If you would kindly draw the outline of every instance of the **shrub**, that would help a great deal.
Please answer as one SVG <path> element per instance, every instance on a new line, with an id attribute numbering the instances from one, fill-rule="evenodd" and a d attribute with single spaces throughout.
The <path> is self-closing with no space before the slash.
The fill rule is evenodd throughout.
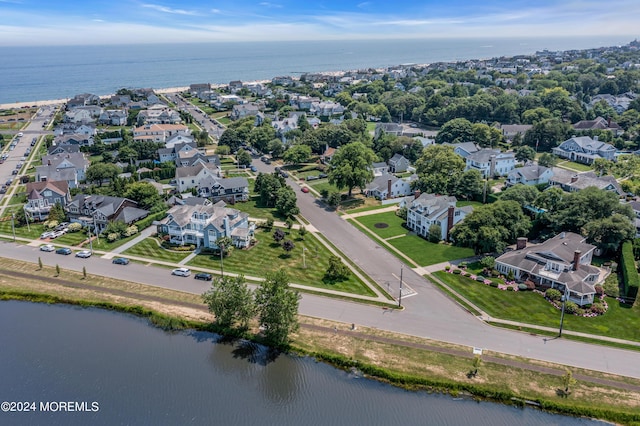
<path id="1" fill-rule="evenodd" d="M 82 224 L 78 223 L 79 222 L 75 222 L 70 224 L 69 225 L 67 228 L 67 232 L 71 232 L 72 233 L 80 231 L 82 228 Z"/>
<path id="2" fill-rule="evenodd" d="M 625 241 L 622 246 L 620 261 L 622 270 L 625 295 L 630 298 L 635 300 L 640 286 L 640 277 L 637 270 L 633 253 L 632 241 Z"/>
<path id="3" fill-rule="evenodd" d="M 459 275 L 460 273 L 461 275 L 461 270 L 459 269 L 455 269 L 454 271 L 453 269 L 453 274 Z"/>
<path id="4" fill-rule="evenodd" d="M 556 301 L 561 299 L 562 295 L 557 289 L 556 289 L 551 288 L 546 290 L 545 295 L 546 298 L 552 301 Z"/>
<path id="5" fill-rule="evenodd" d="M 603 286 L 604 293 L 608 296 L 616 298 L 619 297 L 619 284 L 617 274 L 611 273 L 607 278 Z"/>
<path id="6" fill-rule="evenodd" d="M 591 312 L 600 315 L 605 313 L 606 311 L 606 310 L 603 304 L 595 304 L 591 306 L 590 311 Z"/>
<path id="7" fill-rule="evenodd" d="M 595 291 L 598 296 L 602 296 L 604 294 L 604 290 L 602 286 L 600 285 L 595 285 L 594 287 Z"/>
<path id="8" fill-rule="evenodd" d="M 531 291 L 535 289 L 535 283 L 531 281 L 527 281 L 525 284 L 527 288 L 527 289 Z"/>
<path id="9" fill-rule="evenodd" d="M 523 284 L 518 284 L 518 289 L 521 291 L 525 291 L 530 290 L 528 286 L 529 285 Z"/>
<path id="10" fill-rule="evenodd" d="M 493 281 L 491 281 L 490 284 L 490 286 L 494 288 L 498 288 L 499 284 L 497 282 Z"/>
<path id="11" fill-rule="evenodd" d="M 123 234 L 126 238 L 127 237 L 134 235 L 138 233 L 138 229 L 136 225 L 132 225 L 132 226 L 127 227 Z"/>
<path id="12" fill-rule="evenodd" d="M 514 288 L 510 286 L 508 288 L 507 286 L 507 291 L 514 291 Z"/>
<path id="13" fill-rule="evenodd" d="M 574 302 L 570 301 L 566 301 L 565 304 L 565 312 L 570 314 L 574 314 L 578 313 L 579 308 L 577 304 Z"/>
<path id="14" fill-rule="evenodd" d="M 593 301 L 593 305 L 605 304 L 604 303 L 603 299 L 599 298 L 601 297 L 595 297 Z"/>
<path id="15" fill-rule="evenodd" d="M 448 271 L 452 268 L 448 265 L 446 266 L 445 267 L 445 271 Z"/>
<path id="16" fill-rule="evenodd" d="M 107 235 L 107 239 L 109 242 L 113 242 L 119 239 L 120 238 L 120 234 L 118 233 L 110 233 Z"/>
<path id="17" fill-rule="evenodd" d="M 459 265 L 460 268 L 466 268 L 468 266 L 468 262 L 464 261 L 466 262 L 461 262 Z"/>
<path id="18" fill-rule="evenodd" d="M 48 220 L 43 223 L 44 227 L 48 229 L 52 229 L 58 226 L 59 222 L 56 220 Z"/>
<path id="19" fill-rule="evenodd" d="M 481 275 L 479 275 L 476 277 L 476 281 L 481 282 L 481 283 L 484 282 L 485 279 L 486 278 Z"/>

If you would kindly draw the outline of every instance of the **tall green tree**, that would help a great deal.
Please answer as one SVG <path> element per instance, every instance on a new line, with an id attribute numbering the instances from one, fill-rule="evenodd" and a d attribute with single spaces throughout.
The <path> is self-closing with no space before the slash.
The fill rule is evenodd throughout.
<path id="1" fill-rule="evenodd" d="M 275 272 L 267 272 L 265 280 L 255 293 L 255 300 L 259 317 L 259 322 L 264 331 L 264 337 L 266 342 L 277 347 L 286 346 L 289 342 L 290 334 L 298 330 L 299 325 L 297 316 L 300 296 L 298 292 L 290 288 L 288 275 L 283 268 Z"/>
<path id="2" fill-rule="evenodd" d="M 89 182 L 93 182 L 102 185 L 105 181 L 115 179 L 122 170 L 114 164 L 100 163 L 96 163 L 91 165 L 87 168 L 86 175 L 86 180 Z"/>
<path id="3" fill-rule="evenodd" d="M 251 164 L 252 160 L 251 156 L 249 152 L 243 149 L 239 149 L 236 155 L 236 159 L 239 165 L 245 166 L 249 166 Z"/>
<path id="4" fill-rule="evenodd" d="M 616 252 L 619 248 L 623 241 L 632 239 L 635 235 L 636 231 L 635 226 L 627 216 L 617 213 L 615 213 L 609 217 L 593 220 L 585 225 L 583 230 L 587 236 L 589 242 L 595 244 L 605 252 Z"/>
<path id="5" fill-rule="evenodd" d="M 474 136 L 472 123 L 468 120 L 464 118 L 455 118 L 445 123 L 441 128 L 436 137 L 436 143 L 440 144 L 443 143 L 455 143 L 472 141 Z"/>
<path id="6" fill-rule="evenodd" d="M 281 187 L 277 190 L 276 195 L 275 207 L 280 215 L 288 218 L 299 214 L 299 209 L 297 205 L 297 198 L 295 193 L 292 188 L 287 185 Z"/>
<path id="7" fill-rule="evenodd" d="M 422 155 L 417 161 L 415 166 L 418 177 L 416 187 L 423 192 L 445 194 L 453 194 L 463 173 L 465 166 L 465 162 L 461 157 L 454 153 L 453 147 L 445 145 L 431 145 L 424 150 Z"/>
<path id="8" fill-rule="evenodd" d="M 308 161 L 311 155 L 311 147 L 307 145 L 298 144 L 300 145 L 294 145 L 288 148 L 284 153 L 282 157 L 284 162 L 290 164 L 296 164 L 303 163 Z"/>
<path id="9" fill-rule="evenodd" d="M 351 196 L 353 188 L 357 187 L 364 188 L 367 183 L 373 180 L 373 172 L 371 166 L 376 157 L 372 149 L 367 147 L 361 142 L 353 142 L 342 146 L 335 152 L 331 160 L 328 171 L 328 176 L 330 184 L 334 184 L 339 188 L 348 188 L 348 195 Z"/>
<path id="10" fill-rule="evenodd" d="M 511 200 L 515 201 L 522 207 L 533 204 L 540 194 L 540 191 L 534 186 L 519 184 L 511 187 L 502 192 L 500 199 L 506 201 Z"/>
<path id="11" fill-rule="evenodd" d="M 211 288 L 202 295 L 204 303 L 208 305 L 209 311 L 215 315 L 216 323 L 224 328 L 229 328 L 239 325 L 240 328 L 246 329 L 249 322 L 255 313 L 255 306 L 253 297 L 253 293 L 248 287 L 243 275 L 239 275 L 234 277 L 228 275 L 213 280 Z"/>
<path id="12" fill-rule="evenodd" d="M 126 185 L 124 193 L 122 196 L 129 199 L 137 202 L 140 208 L 145 209 L 149 209 L 162 202 L 162 198 L 155 187 L 151 184 L 147 182 L 136 182 Z"/>
<path id="13" fill-rule="evenodd" d="M 538 164 L 541 166 L 549 168 L 555 167 L 558 162 L 558 157 L 555 155 L 551 153 L 543 153 L 538 159 Z"/>
<path id="14" fill-rule="evenodd" d="M 535 158 L 535 150 L 529 146 L 526 145 L 517 147 L 514 151 L 516 161 L 522 162 L 533 161 Z"/>
<path id="15" fill-rule="evenodd" d="M 455 190 L 455 195 L 465 198 L 467 200 L 480 196 L 483 192 L 484 188 L 484 180 L 481 173 L 475 169 L 471 169 L 462 173 L 461 177 L 457 183 Z"/>
<path id="16" fill-rule="evenodd" d="M 570 125 L 556 118 L 543 120 L 533 125 L 533 127 L 525 133 L 524 142 L 525 144 L 535 148 L 536 152 L 548 152 L 555 147 L 567 139 L 572 130 Z"/>

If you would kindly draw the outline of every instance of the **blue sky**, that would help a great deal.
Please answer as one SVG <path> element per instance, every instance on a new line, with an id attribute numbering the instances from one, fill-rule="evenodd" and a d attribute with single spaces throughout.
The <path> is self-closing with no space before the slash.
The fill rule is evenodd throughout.
<path id="1" fill-rule="evenodd" d="M 639 33 L 640 0 L 611 0 L 606 2 L 589 0 L 513 0 L 509 1 L 487 0 L 412 1 L 406 0 L 337 1 L 333 0 L 213 0 L 209 1 L 187 0 L 84 0 L 80 1 L 58 0 L 0 0 L 0 45 L 99 44 L 277 40 L 324 40 L 337 39 L 495 37 L 578 36 L 634 36 Z"/>

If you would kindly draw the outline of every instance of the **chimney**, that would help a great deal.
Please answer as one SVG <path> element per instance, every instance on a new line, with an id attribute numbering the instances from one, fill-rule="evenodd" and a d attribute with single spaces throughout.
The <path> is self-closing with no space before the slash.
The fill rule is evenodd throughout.
<path id="1" fill-rule="evenodd" d="M 572 175 L 571 178 L 570 182 L 573 183 L 574 183 L 578 180 L 578 176 L 576 175 Z"/>
<path id="2" fill-rule="evenodd" d="M 577 270 L 580 263 L 581 250 L 576 250 L 574 251 L 573 270 L 575 271 Z"/>
<path id="3" fill-rule="evenodd" d="M 598 135 L 595 135 L 593 138 L 594 141 L 598 141 L 599 139 Z"/>
<path id="4" fill-rule="evenodd" d="M 415 190 L 414 193 L 414 199 L 420 198 L 419 197 L 421 193 L 421 191 L 419 190 Z"/>
<path id="5" fill-rule="evenodd" d="M 609 127 L 610 129 L 611 125 L 611 117 L 609 117 L 607 121 L 607 127 Z"/>
<path id="6" fill-rule="evenodd" d="M 390 199 L 391 197 L 392 182 L 391 179 L 388 179 L 387 192 L 387 199 Z"/>
<path id="7" fill-rule="evenodd" d="M 518 237 L 517 240 L 516 246 L 516 250 L 520 250 L 526 248 L 526 247 L 528 240 L 526 237 Z"/>
<path id="8" fill-rule="evenodd" d="M 447 217 L 447 219 L 446 240 L 449 241 L 449 235 L 452 228 L 454 224 L 454 216 L 455 206 L 450 205 L 448 208 Z"/>

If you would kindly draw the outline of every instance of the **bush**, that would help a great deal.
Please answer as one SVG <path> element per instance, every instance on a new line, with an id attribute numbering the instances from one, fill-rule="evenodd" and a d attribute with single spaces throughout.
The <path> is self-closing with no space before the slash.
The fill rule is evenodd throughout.
<path id="1" fill-rule="evenodd" d="M 48 229 L 52 229 L 58 226 L 59 222 L 56 220 L 48 220 L 44 222 L 43 223 L 44 227 Z"/>
<path id="2" fill-rule="evenodd" d="M 459 275 L 460 273 L 461 275 L 461 270 L 459 269 L 455 269 L 454 271 L 453 269 L 453 274 Z"/>
<path id="3" fill-rule="evenodd" d="M 579 309 L 578 305 L 574 302 L 570 301 L 566 301 L 565 304 L 565 312 L 569 314 L 574 314 L 578 313 Z"/>
<path id="4" fill-rule="evenodd" d="M 73 233 L 76 232 L 80 231 L 82 228 L 82 224 L 78 223 L 79 222 L 75 222 L 70 224 L 69 225 L 67 228 L 67 232 Z"/>
<path id="5" fill-rule="evenodd" d="M 166 212 L 165 211 L 161 211 L 161 212 L 154 213 L 149 215 L 145 218 L 139 221 L 135 224 L 138 228 L 139 229 L 144 229 L 151 225 L 154 221 L 159 220 L 165 217 L 166 216 Z"/>
<path id="6" fill-rule="evenodd" d="M 531 291 L 535 289 L 535 283 L 531 281 L 527 281 L 525 284 L 527 288 L 527 289 Z"/>
<path id="7" fill-rule="evenodd" d="M 476 281 L 480 282 L 484 282 L 485 278 L 484 276 L 480 275 L 479 274 L 476 278 Z"/>
<path id="8" fill-rule="evenodd" d="M 595 291 L 598 296 L 602 296 L 604 294 L 604 290 L 602 286 L 600 285 L 595 285 L 594 287 Z"/>
<path id="9" fill-rule="evenodd" d="M 136 225 L 132 225 L 132 226 L 127 227 L 123 235 L 126 237 L 128 237 L 134 235 L 138 233 L 138 229 Z"/>
<path id="10" fill-rule="evenodd" d="M 622 270 L 624 290 L 626 297 L 635 300 L 640 286 L 640 278 L 637 270 L 633 253 L 632 241 L 625 241 L 622 246 L 620 261 Z"/>
<path id="11" fill-rule="evenodd" d="M 514 288 L 510 286 L 508 288 L 507 286 L 507 291 L 514 291 Z"/>
<path id="12" fill-rule="evenodd" d="M 448 271 L 452 268 L 448 265 L 446 266 L 445 267 L 445 271 Z"/>
<path id="13" fill-rule="evenodd" d="M 552 301 L 556 301 L 561 299 L 562 295 L 557 289 L 556 289 L 551 288 L 546 290 L 545 295 L 546 298 Z"/>
<path id="14" fill-rule="evenodd" d="M 119 239 L 120 238 L 120 234 L 118 233 L 109 233 L 107 236 L 108 243 L 109 242 L 113 242 Z"/>
<path id="15" fill-rule="evenodd" d="M 591 306 L 590 311 L 591 312 L 600 315 L 605 313 L 606 311 L 606 310 L 603 304 L 595 304 Z"/>
<path id="16" fill-rule="evenodd" d="M 497 282 L 493 281 L 491 281 L 490 284 L 490 286 L 494 288 L 498 288 L 499 284 Z"/>
<path id="17" fill-rule="evenodd" d="M 616 298 L 619 297 L 619 284 L 617 274 L 611 273 L 606 279 L 603 286 L 604 293 L 608 296 Z"/>
<path id="18" fill-rule="evenodd" d="M 523 284 L 518 284 L 518 287 L 519 291 L 525 291 L 530 290 L 528 286 L 529 285 Z"/>

